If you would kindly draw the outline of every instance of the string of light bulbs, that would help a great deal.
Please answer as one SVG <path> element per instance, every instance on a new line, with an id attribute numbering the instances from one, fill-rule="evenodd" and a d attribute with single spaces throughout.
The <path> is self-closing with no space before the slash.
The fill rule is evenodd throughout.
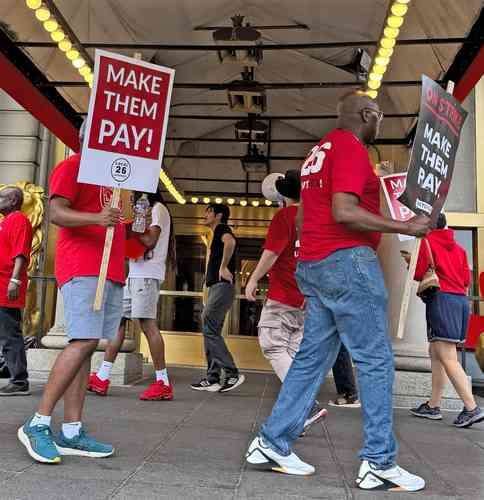
<path id="1" fill-rule="evenodd" d="M 216 197 L 204 196 L 192 196 L 190 199 L 191 203 L 194 204 L 202 203 L 207 205 L 211 203 L 225 203 L 232 206 L 237 204 L 243 207 L 247 207 L 249 204 L 253 207 L 270 207 L 274 205 L 272 201 L 266 199 L 262 200 L 257 199 L 249 200 L 243 197 L 237 200 L 236 198 L 231 197 L 223 198 L 218 196 Z"/>
<path id="2" fill-rule="evenodd" d="M 411 0 L 394 0 L 389 10 L 386 20 L 385 27 L 381 36 L 378 46 L 368 78 L 366 94 L 374 99 L 378 96 L 378 92 L 382 82 L 385 73 L 390 63 L 401 27 L 404 22 L 404 18 L 409 9 L 408 5 Z"/>

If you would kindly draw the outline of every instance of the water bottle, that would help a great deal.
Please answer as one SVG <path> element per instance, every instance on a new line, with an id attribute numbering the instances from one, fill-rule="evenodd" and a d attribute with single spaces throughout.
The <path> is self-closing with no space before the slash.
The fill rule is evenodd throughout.
<path id="1" fill-rule="evenodd" d="M 150 205 L 146 194 L 143 194 L 138 200 L 134 208 L 134 220 L 132 226 L 132 231 L 139 233 L 144 233 L 146 229 L 146 219 L 148 210 Z"/>

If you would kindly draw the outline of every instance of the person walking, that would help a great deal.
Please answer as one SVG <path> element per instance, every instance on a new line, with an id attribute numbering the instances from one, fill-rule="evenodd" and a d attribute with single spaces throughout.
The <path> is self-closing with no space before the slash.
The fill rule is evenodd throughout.
<path id="1" fill-rule="evenodd" d="M 273 217 L 269 227 L 262 255 L 246 286 L 245 294 L 248 301 L 255 301 L 258 281 L 269 272 L 269 287 L 258 325 L 258 339 L 263 354 L 270 363 L 279 379 L 283 382 L 297 352 L 303 335 L 304 319 L 304 297 L 298 287 L 295 279 L 297 234 L 295 220 L 299 203 L 301 186 L 300 179 L 300 172 L 296 170 L 288 170 L 284 176 L 276 181 L 275 189 L 284 199 L 284 206 Z M 327 411 L 315 403 L 304 425 L 304 431 L 326 415 Z"/>
<path id="2" fill-rule="evenodd" d="M 444 390 L 449 378 L 465 407 L 454 421 L 453 425 L 460 428 L 469 427 L 484 420 L 484 412 L 477 404 L 472 392 L 472 387 L 458 359 L 456 346 L 465 340 L 470 312 L 467 293 L 470 282 L 470 272 L 466 252 L 455 240 L 453 231 L 447 228 L 447 222 L 444 214 L 440 214 L 437 221 L 436 229 L 430 232 L 421 245 L 415 275 L 416 281 L 421 281 L 430 268 L 434 269 L 439 280 L 440 288 L 424 298 L 426 305 L 427 332 L 432 372 L 432 392 L 430 400 L 410 410 L 414 416 L 435 420 L 442 420 L 440 406 Z"/>
<path id="3" fill-rule="evenodd" d="M 228 224 L 230 213 L 229 207 L 223 204 L 209 204 L 206 210 L 206 224 L 211 230 L 213 234 L 206 276 L 206 285 L 208 289 L 208 298 L 202 314 L 202 326 L 207 364 L 207 376 L 198 382 L 191 384 L 191 388 L 195 390 L 226 393 L 241 385 L 245 380 L 245 376 L 240 374 L 222 336 L 222 330 L 226 314 L 232 305 L 235 296 L 234 285 L 236 246 L 236 240 Z M 220 375 L 223 369 L 225 377 L 223 383 Z"/>
<path id="4" fill-rule="evenodd" d="M 0 221 L 0 350 L 3 354 L 10 378 L 8 384 L 0 389 L 0 396 L 21 396 L 30 394 L 27 367 L 27 362 L 23 335 L 21 325 L 23 307 L 24 309 L 28 282 L 27 270 L 29 263 L 32 244 L 32 227 L 30 221 L 21 211 L 23 200 L 23 192 L 17 187 L 6 187 L 0 191 L 0 213 L 3 217 Z"/>
<path id="5" fill-rule="evenodd" d="M 337 397 L 328 402 L 329 406 L 352 408 L 358 408 L 362 406 L 358 398 L 358 394 L 352 364 L 351 357 L 344 345 L 342 343 L 335 363 L 332 369 L 332 371 L 337 392 Z"/>
<path id="6" fill-rule="evenodd" d="M 151 208 L 151 223 L 146 232 L 138 236 L 139 241 L 143 244 L 146 249 L 144 255 L 137 259 L 130 259 L 128 280 L 124 288 L 123 309 L 123 318 L 116 338 L 108 342 L 105 353 L 104 359 L 96 373 L 92 373 L 89 379 L 88 390 L 102 396 L 106 396 L 109 386 L 112 367 L 124 341 L 126 321 L 137 319 L 148 343 L 155 371 L 155 381 L 138 396 L 142 400 L 173 400 L 173 388 L 168 376 L 165 358 L 165 346 L 157 322 L 158 303 L 161 285 L 165 278 L 168 256 L 173 254 L 171 216 L 163 201 L 159 186 L 155 194 L 148 193 L 147 197 Z M 143 193 L 137 193 L 136 198 L 140 197 Z"/>
<path id="7" fill-rule="evenodd" d="M 110 207 L 111 190 L 95 185 L 78 183 L 78 177 L 81 155 L 76 153 L 59 164 L 51 174 L 49 195 L 50 221 L 59 227 L 56 251 L 55 274 L 63 299 L 66 331 L 69 342 L 57 358 L 51 371 L 37 410 L 18 431 L 18 438 L 33 459 L 42 463 L 61 463 L 61 455 L 72 455 L 92 457 L 106 457 L 114 454 L 114 446 L 99 441 L 88 435 L 82 421 L 83 410 L 90 368 L 91 357 L 101 339 L 112 339 L 116 334 L 121 320 L 123 287 L 125 280 L 124 261 L 125 229 L 121 221 L 121 209 Z M 93 310 L 107 227 L 114 226 L 114 235 L 101 310 Z M 60 433 L 54 436 L 51 429 L 51 415 L 60 398 L 64 398 L 64 420 Z M 84 125 L 80 131 L 81 150 L 84 133 Z"/>
<path id="8" fill-rule="evenodd" d="M 301 170 L 301 202 L 298 220 L 302 221 L 300 252 L 296 275 L 299 287 L 306 299 L 306 307 L 303 339 L 283 384 L 272 412 L 250 444 L 245 459 L 251 464 L 290 474 L 307 475 L 314 473 L 315 468 L 301 460 L 292 450 L 294 442 L 300 435 L 321 384 L 334 364 L 342 341 L 348 349 L 356 365 L 363 416 L 364 444 L 360 454 L 361 464 L 356 481 L 358 487 L 365 490 L 377 489 L 415 491 L 425 488 L 425 480 L 396 465 L 397 444 L 393 432 L 392 392 L 394 375 L 393 355 L 387 328 L 387 294 L 376 251 L 382 232 L 424 236 L 429 228 L 429 217 L 419 216 L 407 222 L 395 221 L 380 215 L 380 200 L 379 183 L 372 167 L 366 147 L 376 139 L 383 114 L 376 103 L 363 92 L 357 91 L 346 95 L 338 103 L 337 128 L 328 133 L 310 153 Z"/>

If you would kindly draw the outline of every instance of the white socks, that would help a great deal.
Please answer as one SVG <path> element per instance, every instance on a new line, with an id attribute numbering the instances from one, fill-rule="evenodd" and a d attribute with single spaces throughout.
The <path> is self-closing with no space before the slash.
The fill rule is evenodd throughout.
<path id="1" fill-rule="evenodd" d="M 63 423 L 62 426 L 62 432 L 64 436 L 68 439 L 71 439 L 79 435 L 82 424 L 81 422 L 71 422 L 67 423 Z"/>
<path id="2" fill-rule="evenodd" d="M 38 414 L 40 413 L 35 413 L 35 414 L 31 421 L 30 425 L 31 427 L 39 425 L 45 425 L 49 427 L 50 427 L 51 423 L 51 416 L 46 416 Z"/>
<path id="3" fill-rule="evenodd" d="M 161 379 L 165 385 L 169 385 L 169 380 L 167 370 L 166 368 L 162 370 L 157 370 L 155 371 L 156 377 L 156 381 L 160 381 Z"/>
<path id="4" fill-rule="evenodd" d="M 98 378 L 102 381 L 108 380 L 110 377 L 111 370 L 113 366 L 113 363 L 105 361 L 103 361 L 99 369 L 97 374 Z"/>

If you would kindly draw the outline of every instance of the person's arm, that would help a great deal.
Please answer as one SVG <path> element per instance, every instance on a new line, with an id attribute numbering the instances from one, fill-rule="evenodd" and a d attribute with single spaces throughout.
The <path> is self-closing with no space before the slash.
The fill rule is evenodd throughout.
<path id="1" fill-rule="evenodd" d="M 106 227 L 115 225 L 121 221 L 121 210 L 118 208 L 114 208 L 109 205 L 104 206 L 102 210 L 97 213 L 83 212 L 75 210 L 71 208 L 71 201 L 65 198 L 58 196 L 52 197 L 49 204 L 50 214 L 50 221 L 54 224 L 61 227 L 80 227 L 90 225 L 98 225 Z"/>
<path id="2" fill-rule="evenodd" d="M 265 249 L 258 263 L 247 284 L 245 289 L 245 293 L 247 300 L 252 301 L 256 301 L 256 293 L 258 282 L 262 277 L 268 273 L 278 259 L 279 255 L 273 251 Z"/>
<path id="3" fill-rule="evenodd" d="M 424 236 L 429 231 L 430 225 L 430 220 L 428 217 L 421 215 L 415 217 L 406 222 L 396 221 L 370 212 L 361 207 L 359 197 L 352 193 L 336 192 L 332 198 L 332 215 L 336 222 L 344 225 L 353 230 L 367 232 L 397 233 L 420 237 Z"/>
<path id="4" fill-rule="evenodd" d="M 229 233 L 225 233 L 221 238 L 224 245 L 222 260 L 220 267 L 219 274 L 219 278 L 233 283 L 233 276 L 228 267 L 230 261 L 233 255 L 235 249 L 236 243 L 235 238 Z"/>
<path id="5" fill-rule="evenodd" d="M 302 226 L 303 222 L 304 212 L 302 198 L 298 207 L 296 216 L 295 220 L 296 226 L 296 230 L 298 239 L 300 239 L 301 235 Z"/>
<path id="6" fill-rule="evenodd" d="M 424 241 L 422 241 L 418 257 L 417 262 L 414 278 L 417 281 L 421 281 L 425 275 L 429 268 L 431 263 L 430 260 L 430 256 L 428 250 L 427 243 Z"/>
<path id="7" fill-rule="evenodd" d="M 8 286 L 7 293 L 9 302 L 10 301 L 18 300 L 21 283 L 20 277 L 25 265 L 26 265 L 27 261 L 26 257 L 22 255 L 17 255 L 14 260 L 14 266 Z"/>
<path id="8" fill-rule="evenodd" d="M 144 233 L 139 235 L 139 241 L 149 250 L 153 250 L 157 243 L 161 234 L 161 228 L 158 226 L 152 226 Z"/>

